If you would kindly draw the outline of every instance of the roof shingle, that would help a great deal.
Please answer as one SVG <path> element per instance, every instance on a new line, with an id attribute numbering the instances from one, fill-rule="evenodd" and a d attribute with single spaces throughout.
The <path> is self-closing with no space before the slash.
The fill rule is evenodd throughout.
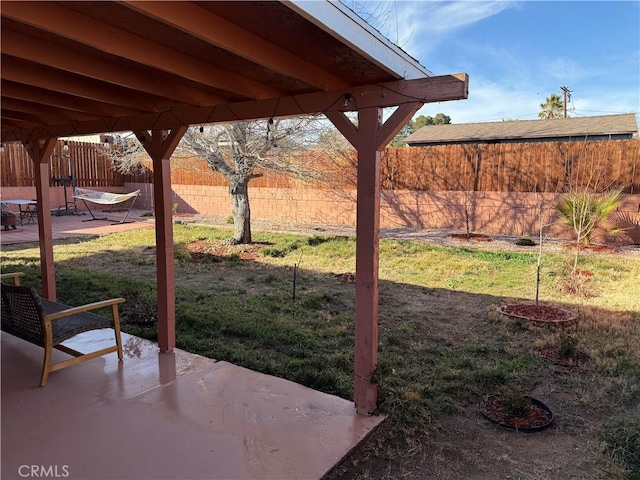
<path id="1" fill-rule="evenodd" d="M 502 140 L 520 140 L 568 137 L 582 137 L 600 135 L 609 135 L 632 134 L 638 132 L 638 127 L 635 113 L 626 114 L 546 120 L 526 120 L 461 124 L 431 125 L 423 127 L 404 139 L 408 145 L 417 145 L 437 143 L 480 142 Z"/>

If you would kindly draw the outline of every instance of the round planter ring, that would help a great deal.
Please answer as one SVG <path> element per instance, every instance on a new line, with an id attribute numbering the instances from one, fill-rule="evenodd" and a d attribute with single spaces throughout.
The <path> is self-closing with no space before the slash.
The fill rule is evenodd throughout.
<path id="1" fill-rule="evenodd" d="M 545 418 L 544 422 L 534 425 L 518 425 L 517 418 L 511 417 L 498 418 L 493 412 L 486 408 L 491 402 L 495 402 L 499 397 L 495 395 L 489 395 L 479 404 L 479 410 L 482 415 L 489 420 L 499 425 L 516 431 L 529 433 L 539 431 L 548 427 L 553 423 L 555 416 L 551 409 L 544 403 L 532 397 L 526 396 L 531 402 L 531 407 L 542 413 Z"/>
<path id="2" fill-rule="evenodd" d="M 554 306 L 540 305 L 521 303 L 523 304 L 511 304 L 503 305 L 497 308 L 497 312 L 510 317 L 527 320 L 539 323 L 550 324 L 554 324 L 563 326 L 577 321 L 577 315 L 566 309 Z"/>

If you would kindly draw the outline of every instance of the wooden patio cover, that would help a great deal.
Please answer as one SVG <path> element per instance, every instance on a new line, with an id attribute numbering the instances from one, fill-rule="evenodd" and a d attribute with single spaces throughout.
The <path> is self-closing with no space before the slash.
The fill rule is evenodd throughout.
<path id="1" fill-rule="evenodd" d="M 209 1 L 33 2 L 1 1 L 1 142 L 22 141 L 35 163 L 43 297 L 56 300 L 49 192 L 49 158 L 59 137 L 133 130 L 153 160 L 157 255 L 158 333 L 160 352 L 170 352 L 175 346 L 175 292 L 171 209 L 170 156 L 189 125 L 324 113 L 358 151 L 357 206 L 355 404 L 359 413 L 368 414 L 376 409 L 377 393 L 371 377 L 377 363 L 379 206 L 380 198 L 380 152 L 424 103 L 468 98 L 468 78 L 466 74 L 435 76 L 339 2 L 319 1 Z M 394 113 L 383 122 L 382 108 L 397 107 Z M 344 115 L 348 111 L 358 111 L 356 125 Z"/>

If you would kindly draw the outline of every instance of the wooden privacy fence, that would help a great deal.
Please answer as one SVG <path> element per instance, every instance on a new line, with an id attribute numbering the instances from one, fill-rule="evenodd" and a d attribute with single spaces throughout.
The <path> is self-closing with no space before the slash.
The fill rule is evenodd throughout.
<path id="1" fill-rule="evenodd" d="M 622 187 L 625 193 L 640 193 L 640 140 L 619 140 L 591 142 L 547 142 L 453 145 L 388 149 L 382 157 L 382 181 L 384 189 L 422 191 L 485 191 L 508 192 L 561 192 L 571 187 L 590 187 L 597 191 L 612 187 Z"/>
<path id="2" fill-rule="evenodd" d="M 485 144 L 390 148 L 382 151 L 381 168 L 382 188 L 386 190 L 437 191 L 555 192 L 561 192 L 571 187 L 592 187 L 595 191 L 618 186 L 627 194 L 640 193 L 640 140 L 616 140 L 592 142 L 537 142 L 517 144 Z M 251 188 L 300 188 L 333 189 L 356 188 L 356 158 L 354 150 L 330 152 L 302 152 L 288 161 L 309 169 L 308 177 L 316 179 L 302 181 L 285 173 L 263 172 L 264 176 L 251 181 Z M 191 158 L 175 159 L 172 169 L 172 183 L 180 185 L 228 186 L 223 176 L 212 171 L 204 160 Z M 151 181 L 151 172 L 147 171 L 131 180 L 145 184 Z"/>
<path id="3" fill-rule="evenodd" d="M 104 155 L 101 146 L 91 143 L 68 142 L 68 149 L 64 150 L 64 141 L 59 141 L 50 160 L 50 186 L 60 185 L 63 179 L 68 180 L 72 173 L 77 187 L 119 187 L 124 186 L 125 179 L 123 175 L 112 169 L 110 157 Z M 3 151 L 0 155 L 0 175 L 2 187 L 25 187 L 34 186 L 34 164 L 23 145 L 19 143 L 8 143 L 3 146 Z"/>
<path id="4" fill-rule="evenodd" d="M 496 144 L 446 145 L 427 147 L 388 148 L 382 154 L 382 188 L 388 190 L 433 191 L 560 192 L 570 187 L 589 186 L 597 190 L 620 186 L 626 194 L 640 194 L 640 139 L 590 142 L 543 142 Z M 263 172 L 265 176 L 252 180 L 251 188 L 305 188 L 334 189 L 355 188 L 355 152 L 347 151 L 327 152 L 310 151 L 293 156 L 287 160 L 308 173 L 306 180 L 297 179 L 286 173 Z M 69 176 L 69 162 L 64 153 L 70 154 L 75 171 L 76 184 L 83 187 L 102 186 L 122 186 L 125 182 L 152 183 L 151 162 L 145 162 L 148 168 L 136 175 L 123 176 L 112 169 L 110 158 L 102 154 L 100 145 L 69 142 L 69 152 L 64 152 L 60 141 L 52 159 L 51 179 Z M 213 172 L 201 158 L 177 158 L 172 160 L 172 183 L 178 185 L 226 186 L 228 182 L 219 174 Z M 20 144 L 5 145 L 2 155 L 2 186 L 33 186 L 33 164 Z"/>

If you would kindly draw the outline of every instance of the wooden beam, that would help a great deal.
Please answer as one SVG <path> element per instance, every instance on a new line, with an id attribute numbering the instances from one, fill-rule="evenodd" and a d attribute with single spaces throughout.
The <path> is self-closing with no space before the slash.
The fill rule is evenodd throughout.
<path id="1" fill-rule="evenodd" d="M 351 144 L 356 150 L 359 140 L 358 129 L 348 117 L 343 112 L 337 111 L 329 111 L 324 114 Z"/>
<path id="2" fill-rule="evenodd" d="M 250 98 L 269 98 L 283 95 L 280 91 L 243 76 L 189 56 L 163 45 L 97 20 L 68 8 L 49 2 L 5 2 L 2 6 L 2 16 L 24 24 L 94 48 L 101 51 L 205 85 L 241 95 Z"/>
<path id="3" fill-rule="evenodd" d="M 376 148 L 380 150 L 385 148 L 388 143 L 392 140 L 412 118 L 414 115 L 424 104 L 420 102 L 408 103 L 400 105 L 398 107 L 379 129 L 376 139 Z"/>
<path id="4" fill-rule="evenodd" d="M 326 90 L 348 87 L 347 83 L 339 77 L 283 49 L 223 18 L 190 2 L 169 2 L 127 1 L 122 3 L 136 11 L 174 28 L 187 33 L 268 69 L 289 77 L 295 78 L 316 88 Z"/>
<path id="5" fill-rule="evenodd" d="M 373 141 L 374 145 L 377 150 L 382 150 L 408 122 L 413 116 L 423 105 L 423 103 L 417 102 L 400 105 L 393 113 L 380 127 L 376 133 L 376 137 L 372 139 L 361 135 L 358 128 L 341 112 L 328 112 L 325 114 L 351 144 L 355 149 L 360 149 L 360 141 L 368 142 Z"/>
<path id="6" fill-rule="evenodd" d="M 55 136 L 64 136 L 135 130 L 142 130 L 152 126 L 159 129 L 169 129 L 178 124 L 186 126 L 197 124 L 220 123 L 264 118 L 294 116 L 338 111 L 345 112 L 364 108 L 397 106 L 408 103 L 427 103 L 463 99 L 468 97 L 468 77 L 465 73 L 410 80 L 402 80 L 358 87 L 261 100 L 203 107 L 196 107 L 136 116 L 108 119 L 101 121 L 47 126 L 46 131 Z M 34 132 L 30 130 L 6 129 L 2 128 L 2 141 L 22 140 L 31 136 Z"/>
<path id="7" fill-rule="evenodd" d="M 60 122 L 59 117 L 52 117 L 44 115 L 38 114 L 26 113 L 22 111 L 15 110 L 5 107 L 3 102 L 2 113 L 3 120 L 4 118 L 21 121 L 32 124 L 40 125 L 44 123 L 45 124 L 49 122 Z"/>
<path id="8" fill-rule="evenodd" d="M 54 265 L 52 224 L 50 211 L 51 207 L 49 181 L 49 160 L 57 143 L 57 138 L 48 138 L 42 139 L 34 138 L 23 143 L 29 155 L 34 162 L 34 166 L 38 221 L 42 290 L 42 297 L 56 302 L 55 263 Z"/>
<path id="9" fill-rule="evenodd" d="M 170 158 L 178 143 L 188 128 L 180 126 L 169 131 L 165 130 L 144 130 L 135 132 L 138 139 L 152 159 L 153 165 L 155 219 L 156 235 L 157 279 L 158 333 L 158 344 L 161 352 L 165 353 L 173 351 L 176 342 L 175 337 L 175 274 L 173 236 L 172 207 L 173 200 L 171 184 L 170 165 Z"/>
<path id="10" fill-rule="evenodd" d="M 43 118 L 55 119 L 59 122 L 65 122 L 77 120 L 84 121 L 95 120 L 101 117 L 94 113 L 79 112 L 58 107 L 53 107 L 39 104 L 34 102 L 10 98 L 5 98 L 2 103 L 3 110 L 8 110 L 16 112 L 21 112 L 27 114 L 32 114 L 38 118 L 45 119 Z"/>
<path id="11" fill-rule="evenodd" d="M 5 128 L 24 129 L 28 129 L 32 130 L 36 128 L 37 124 L 27 122 L 19 120 L 14 119 L 10 119 L 9 117 L 4 115 L 5 112 L 3 110 L 2 123 L 3 127 Z"/>

